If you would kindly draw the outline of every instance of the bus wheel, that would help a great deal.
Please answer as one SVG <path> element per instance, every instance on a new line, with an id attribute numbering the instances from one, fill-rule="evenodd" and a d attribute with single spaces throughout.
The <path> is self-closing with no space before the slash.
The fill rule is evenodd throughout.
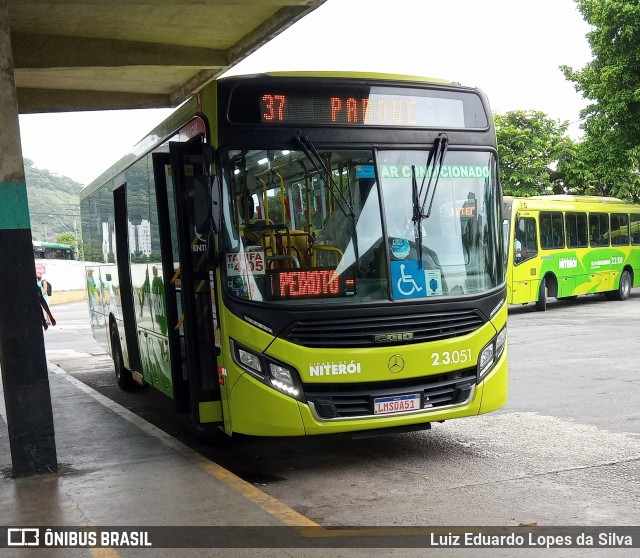
<path id="1" fill-rule="evenodd" d="M 545 311 L 547 306 L 547 293 L 546 278 L 543 278 L 540 284 L 538 296 L 538 299 L 535 304 L 536 310 L 541 311 Z"/>
<path id="2" fill-rule="evenodd" d="M 619 286 L 617 290 L 612 293 L 614 299 L 620 301 L 627 300 L 630 296 L 632 281 L 630 273 L 626 270 L 623 270 L 620 277 Z"/>
<path id="3" fill-rule="evenodd" d="M 124 365 L 120 341 L 117 329 L 115 326 L 111 328 L 111 340 L 112 356 L 114 364 L 116 378 L 118 385 L 121 389 L 126 391 L 131 389 L 134 387 L 135 383 L 132 377 L 131 371 L 127 369 Z"/>

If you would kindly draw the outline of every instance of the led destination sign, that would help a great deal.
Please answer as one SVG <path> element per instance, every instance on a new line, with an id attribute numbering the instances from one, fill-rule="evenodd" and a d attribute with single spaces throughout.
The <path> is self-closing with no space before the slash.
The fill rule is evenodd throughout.
<path id="1" fill-rule="evenodd" d="M 268 284 L 268 294 L 270 299 L 321 298 L 329 298 L 355 294 L 355 280 L 338 275 L 335 270 L 319 270 L 297 271 L 288 271 L 268 272 L 267 276 Z"/>
<path id="2" fill-rule="evenodd" d="M 269 125 L 294 125 L 311 124 L 329 126 L 427 127 L 444 128 L 483 128 L 488 126 L 486 114 L 478 95 L 465 91 L 451 91 L 440 89 L 430 89 L 338 84 L 332 85 L 301 84 L 277 85 L 260 87 L 255 85 L 239 86 L 233 91 L 229 108 L 229 119 L 236 123 L 249 123 Z"/>
<path id="3" fill-rule="evenodd" d="M 464 115 L 462 101 L 455 99 L 450 99 L 384 94 L 373 94 L 368 97 L 330 95 L 322 96 L 299 97 L 275 93 L 264 93 L 260 100 L 262 123 L 298 123 L 313 122 L 319 124 L 375 126 L 421 127 L 435 126 L 464 128 Z"/>

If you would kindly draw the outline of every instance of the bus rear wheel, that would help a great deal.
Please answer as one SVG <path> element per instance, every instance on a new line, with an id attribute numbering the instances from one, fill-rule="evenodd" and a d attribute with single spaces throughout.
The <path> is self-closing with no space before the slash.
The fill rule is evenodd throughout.
<path id="1" fill-rule="evenodd" d="M 630 296 L 632 281 L 631 274 L 627 270 L 623 270 L 620 277 L 619 286 L 617 290 L 612 292 L 614 300 L 622 301 L 627 300 Z"/>
<path id="2" fill-rule="evenodd" d="M 540 283 L 539 291 L 538 295 L 538 299 L 535 304 L 536 310 L 541 311 L 545 311 L 547 306 L 547 291 L 546 278 L 543 278 Z"/>
<path id="3" fill-rule="evenodd" d="M 122 354 L 121 345 L 117 329 L 114 325 L 111 329 L 111 340 L 112 356 L 114 364 L 116 379 L 118 385 L 122 390 L 126 391 L 130 390 L 134 387 L 135 383 L 132 376 L 131 371 L 124 366 L 124 360 Z"/>

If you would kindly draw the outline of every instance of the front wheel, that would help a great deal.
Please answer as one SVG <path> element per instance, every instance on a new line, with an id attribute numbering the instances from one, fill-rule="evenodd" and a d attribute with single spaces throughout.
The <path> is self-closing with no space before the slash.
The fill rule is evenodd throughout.
<path id="1" fill-rule="evenodd" d="M 134 387 L 135 383 L 132 376 L 131 371 L 127 369 L 124 365 L 119 335 L 116 327 L 115 326 L 111 328 L 111 346 L 117 384 L 122 390 L 126 391 L 130 390 Z"/>
<path id="2" fill-rule="evenodd" d="M 627 270 L 623 270 L 620 277 L 619 286 L 617 290 L 612 293 L 614 299 L 620 301 L 627 300 L 630 296 L 632 284 L 632 280 L 631 275 Z"/>
<path id="3" fill-rule="evenodd" d="M 538 299 L 535 304 L 536 310 L 541 311 L 545 311 L 547 306 L 547 293 L 546 278 L 543 278 L 540 283 L 539 291 L 538 295 Z"/>

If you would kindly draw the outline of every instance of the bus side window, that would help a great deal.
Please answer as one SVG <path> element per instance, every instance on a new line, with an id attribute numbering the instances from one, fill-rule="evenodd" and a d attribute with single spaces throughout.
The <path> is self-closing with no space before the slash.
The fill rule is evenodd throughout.
<path id="1" fill-rule="evenodd" d="M 586 213 L 577 214 L 576 222 L 577 220 L 578 247 L 588 247 L 588 230 L 587 217 Z"/>
<path id="2" fill-rule="evenodd" d="M 534 257 L 537 255 L 537 247 L 536 224 L 534 219 L 529 217 L 522 217 L 517 214 L 516 221 L 516 225 L 514 239 L 514 264 L 517 265 Z"/>
<path id="3" fill-rule="evenodd" d="M 590 238 L 591 246 L 609 246 L 609 218 L 608 214 L 598 213 L 593 213 L 589 215 Z"/>
<path id="4" fill-rule="evenodd" d="M 568 248 L 575 248 L 586 247 L 588 244 L 588 236 L 587 217 L 585 213 L 573 213 L 569 212 L 565 214 L 566 232 L 566 240 Z"/>
<path id="5" fill-rule="evenodd" d="M 628 214 L 611 214 L 611 244 L 615 246 L 625 246 L 629 244 Z"/>
<path id="6" fill-rule="evenodd" d="M 631 241 L 632 245 L 640 245 L 640 214 L 632 214 L 630 217 L 630 229 Z"/>
<path id="7" fill-rule="evenodd" d="M 558 212 L 540 212 L 540 230 L 541 240 L 540 244 L 542 249 L 549 249 L 564 247 L 564 231 L 562 213 Z"/>

